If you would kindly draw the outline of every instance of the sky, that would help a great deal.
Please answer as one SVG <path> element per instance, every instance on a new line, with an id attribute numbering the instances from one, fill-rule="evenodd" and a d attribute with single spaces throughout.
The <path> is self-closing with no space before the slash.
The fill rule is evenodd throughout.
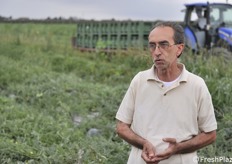
<path id="1" fill-rule="evenodd" d="M 107 19 L 126 20 L 165 20 L 182 21 L 184 18 L 184 13 L 180 11 L 185 8 L 184 4 L 188 3 L 199 2 L 207 2 L 207 0 L 4 0 L 0 0 L 0 16 L 8 17 L 12 17 L 13 19 L 22 18 L 26 17 L 32 19 L 42 19 L 59 17 L 68 18 L 72 17 L 82 19 L 109 20 Z M 232 0 L 208 0 L 210 2 L 227 2 L 232 3 Z"/>

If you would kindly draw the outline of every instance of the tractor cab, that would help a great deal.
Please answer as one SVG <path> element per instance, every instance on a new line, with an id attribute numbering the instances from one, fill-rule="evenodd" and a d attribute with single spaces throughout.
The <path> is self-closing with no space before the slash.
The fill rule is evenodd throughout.
<path id="1" fill-rule="evenodd" d="M 208 3 L 197 3 L 185 4 L 186 9 L 185 10 L 184 26 L 186 42 L 186 45 L 192 49 L 192 50 L 197 51 L 202 48 L 211 48 L 217 46 L 221 47 L 222 46 L 226 47 L 231 49 L 232 45 L 232 5 L 225 3 L 212 3 L 206 2 Z"/>

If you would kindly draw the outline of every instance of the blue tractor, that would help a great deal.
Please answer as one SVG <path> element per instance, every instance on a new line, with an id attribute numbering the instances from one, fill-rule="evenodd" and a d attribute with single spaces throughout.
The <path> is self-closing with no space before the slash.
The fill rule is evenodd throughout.
<path id="1" fill-rule="evenodd" d="M 207 2 L 205 3 L 197 3 L 185 4 L 186 9 L 185 10 L 184 27 L 187 47 L 190 47 L 193 51 L 197 52 L 201 49 L 206 48 L 204 49 L 221 48 L 232 51 L 232 5 L 227 3 L 211 3 Z"/>

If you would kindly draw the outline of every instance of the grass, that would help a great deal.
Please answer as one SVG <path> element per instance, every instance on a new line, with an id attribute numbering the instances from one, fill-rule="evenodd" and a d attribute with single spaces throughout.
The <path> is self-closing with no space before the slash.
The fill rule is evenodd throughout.
<path id="1" fill-rule="evenodd" d="M 76 50 L 71 47 L 71 38 L 75 33 L 76 25 L 72 24 L 0 24 L 0 63 L 1 67 L 0 72 L 0 101 L 1 105 L 0 110 L 0 163 L 45 163 L 88 164 L 92 163 L 107 164 L 119 164 L 126 163 L 128 156 L 129 146 L 118 137 L 115 133 L 115 116 L 117 109 L 132 78 L 138 71 L 146 69 L 151 66 L 151 61 L 147 52 L 137 51 L 129 51 L 125 54 L 107 55 L 99 53 L 82 53 Z M 181 59 L 188 69 L 204 78 L 212 95 L 214 105 L 219 127 L 217 141 L 213 144 L 201 150 L 199 154 L 206 157 L 223 156 L 231 157 L 232 137 L 232 99 L 230 95 L 232 91 L 232 62 L 225 62 L 219 57 L 209 57 L 205 54 L 193 55 L 189 52 L 185 52 L 182 56 Z M 89 130 L 94 128 L 98 129 L 101 134 L 92 137 L 87 135 Z"/>

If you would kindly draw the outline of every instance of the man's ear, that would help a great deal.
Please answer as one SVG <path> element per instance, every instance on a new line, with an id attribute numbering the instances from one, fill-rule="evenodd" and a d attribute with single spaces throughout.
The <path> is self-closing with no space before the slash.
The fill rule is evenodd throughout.
<path id="1" fill-rule="evenodd" d="M 180 44 L 176 46 L 178 46 L 177 54 L 177 57 L 180 57 L 184 49 L 184 44 Z"/>

